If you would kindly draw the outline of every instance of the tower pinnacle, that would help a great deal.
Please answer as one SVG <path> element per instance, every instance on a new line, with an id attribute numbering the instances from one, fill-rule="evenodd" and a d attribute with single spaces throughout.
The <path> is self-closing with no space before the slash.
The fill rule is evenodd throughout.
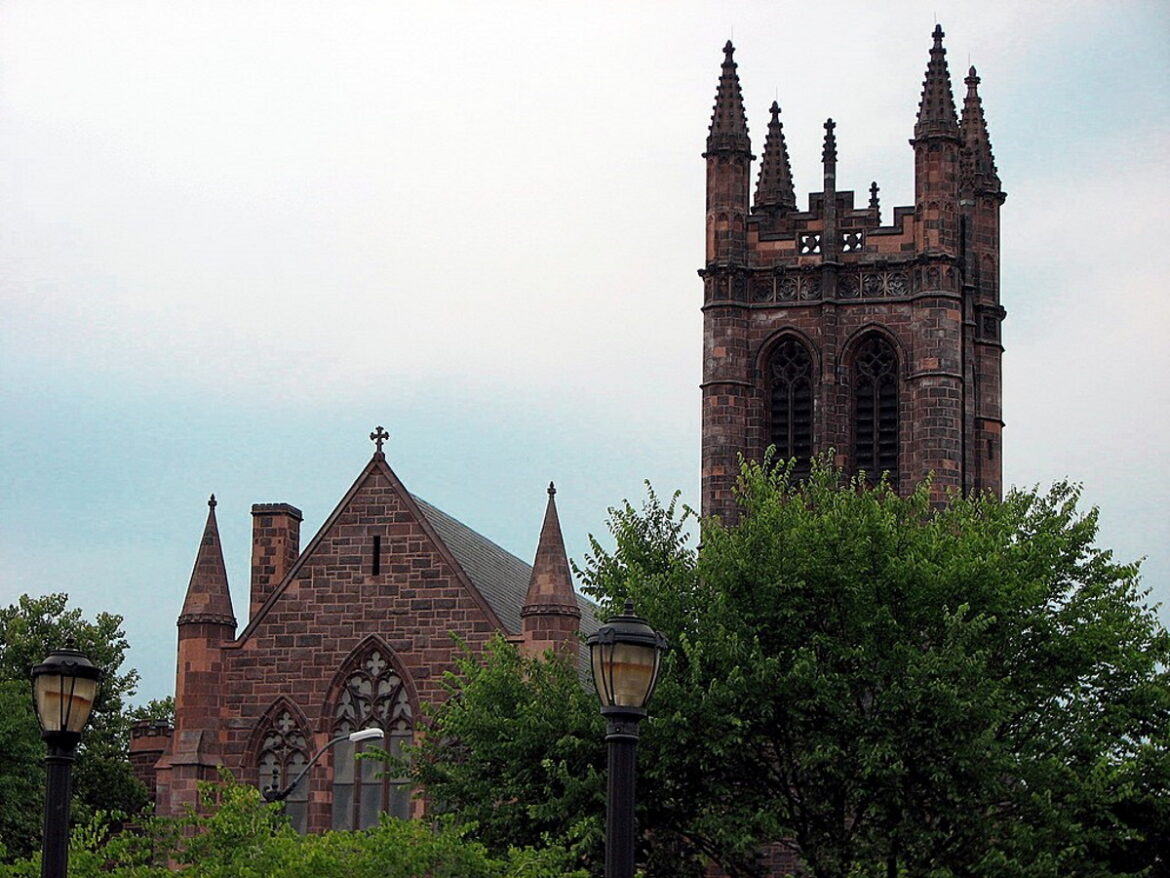
<path id="1" fill-rule="evenodd" d="M 967 86 L 962 112 L 961 125 L 964 164 L 963 186 L 976 192 L 999 193 L 1001 185 L 993 155 L 978 87 L 980 80 L 973 65 L 964 81 Z"/>
<path id="2" fill-rule="evenodd" d="M 724 45 L 724 57 L 706 145 L 706 155 L 725 153 L 750 153 L 750 144 L 740 84 L 733 55 L 734 48 L 730 40 Z"/>
<path id="3" fill-rule="evenodd" d="M 925 76 L 918 115 L 914 130 L 915 139 L 933 136 L 958 136 L 957 116 L 946 58 L 946 51 L 942 44 L 944 33 L 940 25 L 936 25 L 933 34 L 933 43 Z"/>
<path id="4" fill-rule="evenodd" d="M 836 124 L 832 118 L 828 118 L 824 124 L 825 133 L 823 147 L 822 160 L 825 165 L 835 165 L 837 158 L 837 148 L 835 134 L 835 130 Z"/>
<path id="5" fill-rule="evenodd" d="M 783 131 L 783 124 L 779 121 L 780 107 L 775 100 L 770 107 L 771 118 L 768 126 L 755 197 L 755 209 L 795 210 L 796 201 L 789 156 Z"/>

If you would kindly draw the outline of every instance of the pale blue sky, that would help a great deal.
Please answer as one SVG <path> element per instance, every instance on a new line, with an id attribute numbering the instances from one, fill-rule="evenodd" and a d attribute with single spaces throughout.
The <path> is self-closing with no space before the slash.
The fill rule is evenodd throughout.
<path id="1" fill-rule="evenodd" d="M 912 200 L 911 132 L 935 17 L 943 25 L 958 98 L 969 59 L 976 67 L 1004 188 L 1005 477 L 1017 485 L 1083 480 L 1087 502 L 1101 505 L 1102 541 L 1127 559 L 1147 554 L 1146 581 L 1159 601 L 1170 601 L 1170 491 L 1159 467 L 1170 451 L 1166 208 L 1170 194 L 1170 8 L 1162 3 L 632 3 L 0 2 L 0 604 L 26 592 L 68 591 L 78 607 L 123 613 L 145 699 L 173 690 L 175 619 L 213 490 L 238 617 L 245 618 L 252 502 L 290 502 L 305 510 L 305 544 L 368 459 L 373 426 L 389 429 L 388 459 L 409 488 L 529 560 L 535 547 L 548 479 L 555 479 L 568 552 L 579 560 L 612 504 L 642 497 L 642 479 L 697 503 L 703 144 L 725 39 L 734 38 L 754 146 L 761 147 L 770 100 L 780 100 L 800 198 L 820 188 L 821 123 L 837 120 L 839 186 L 864 192 L 876 177 L 885 213 Z"/>

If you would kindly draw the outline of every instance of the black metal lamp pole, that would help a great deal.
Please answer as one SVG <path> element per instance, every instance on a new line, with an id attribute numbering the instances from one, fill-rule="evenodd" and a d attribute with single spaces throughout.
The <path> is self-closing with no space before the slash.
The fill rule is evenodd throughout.
<path id="1" fill-rule="evenodd" d="M 31 671 L 35 709 L 48 749 L 46 760 L 46 791 L 41 878 L 66 878 L 68 859 L 69 815 L 71 796 L 71 772 L 82 729 L 87 721 L 97 695 L 101 672 L 80 652 L 71 639 L 65 648 L 56 650 Z"/>
<path id="2" fill-rule="evenodd" d="M 607 719 L 608 771 L 606 852 L 605 878 L 633 878 L 635 865 L 635 828 L 636 746 L 639 735 L 638 723 L 647 713 L 646 706 L 657 682 L 661 656 L 666 647 L 665 639 L 634 613 L 633 603 L 627 600 L 623 614 L 609 619 L 588 641 L 595 685 L 601 704 L 601 713 Z"/>

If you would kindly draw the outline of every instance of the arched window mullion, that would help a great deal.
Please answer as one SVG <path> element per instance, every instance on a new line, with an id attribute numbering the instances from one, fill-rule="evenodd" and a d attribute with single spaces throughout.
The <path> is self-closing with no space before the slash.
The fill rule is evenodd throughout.
<path id="1" fill-rule="evenodd" d="M 899 421 L 898 364 L 896 352 L 890 343 L 879 335 L 873 334 L 862 341 L 857 350 L 853 363 L 853 412 L 854 468 L 865 471 L 868 478 L 875 480 L 884 472 L 888 472 L 891 483 L 896 486 L 899 473 Z"/>
<path id="2" fill-rule="evenodd" d="M 812 452 L 813 404 L 812 359 L 806 347 L 796 338 L 784 338 L 774 347 L 768 362 L 770 425 L 770 444 L 775 446 L 777 457 L 784 460 L 795 458 L 793 477 L 802 478 L 807 476 Z"/>

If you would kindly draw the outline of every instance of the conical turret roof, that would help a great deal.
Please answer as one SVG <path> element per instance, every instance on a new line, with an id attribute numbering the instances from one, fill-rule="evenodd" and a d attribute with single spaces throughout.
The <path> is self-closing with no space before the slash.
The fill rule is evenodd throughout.
<path id="1" fill-rule="evenodd" d="M 215 513 L 216 501 L 213 493 L 208 502 L 208 516 L 178 624 L 208 622 L 229 625 L 234 629 L 236 625 Z"/>
<path id="2" fill-rule="evenodd" d="M 972 186 L 975 191 L 986 192 L 999 192 L 1001 185 L 994 159 L 978 88 L 980 80 L 973 65 L 965 81 L 967 91 L 963 106 L 961 124 L 964 155 L 968 180 L 963 181 Z"/>
<path id="3" fill-rule="evenodd" d="M 779 120 L 780 106 L 774 100 L 770 109 L 771 116 L 765 142 L 755 197 L 755 207 L 760 208 L 767 208 L 793 210 L 796 206 L 796 200 L 789 156 L 783 131 L 783 125 Z"/>
<path id="4" fill-rule="evenodd" d="M 931 136 L 957 136 L 959 132 L 956 111 L 946 57 L 946 51 L 942 44 L 944 33 L 940 25 L 936 25 L 933 34 L 933 44 L 925 76 L 918 115 L 913 134 L 916 139 Z"/>
<path id="5" fill-rule="evenodd" d="M 740 83 L 733 58 L 734 48 L 729 39 L 724 48 L 724 57 L 706 147 L 706 155 L 733 152 L 750 154 L 750 143 Z"/>
<path id="6" fill-rule="evenodd" d="M 551 482 L 548 489 L 548 502 L 536 553 L 522 616 L 550 613 L 580 617 L 580 609 L 573 589 L 569 563 L 565 549 L 555 501 L 555 487 Z"/>

